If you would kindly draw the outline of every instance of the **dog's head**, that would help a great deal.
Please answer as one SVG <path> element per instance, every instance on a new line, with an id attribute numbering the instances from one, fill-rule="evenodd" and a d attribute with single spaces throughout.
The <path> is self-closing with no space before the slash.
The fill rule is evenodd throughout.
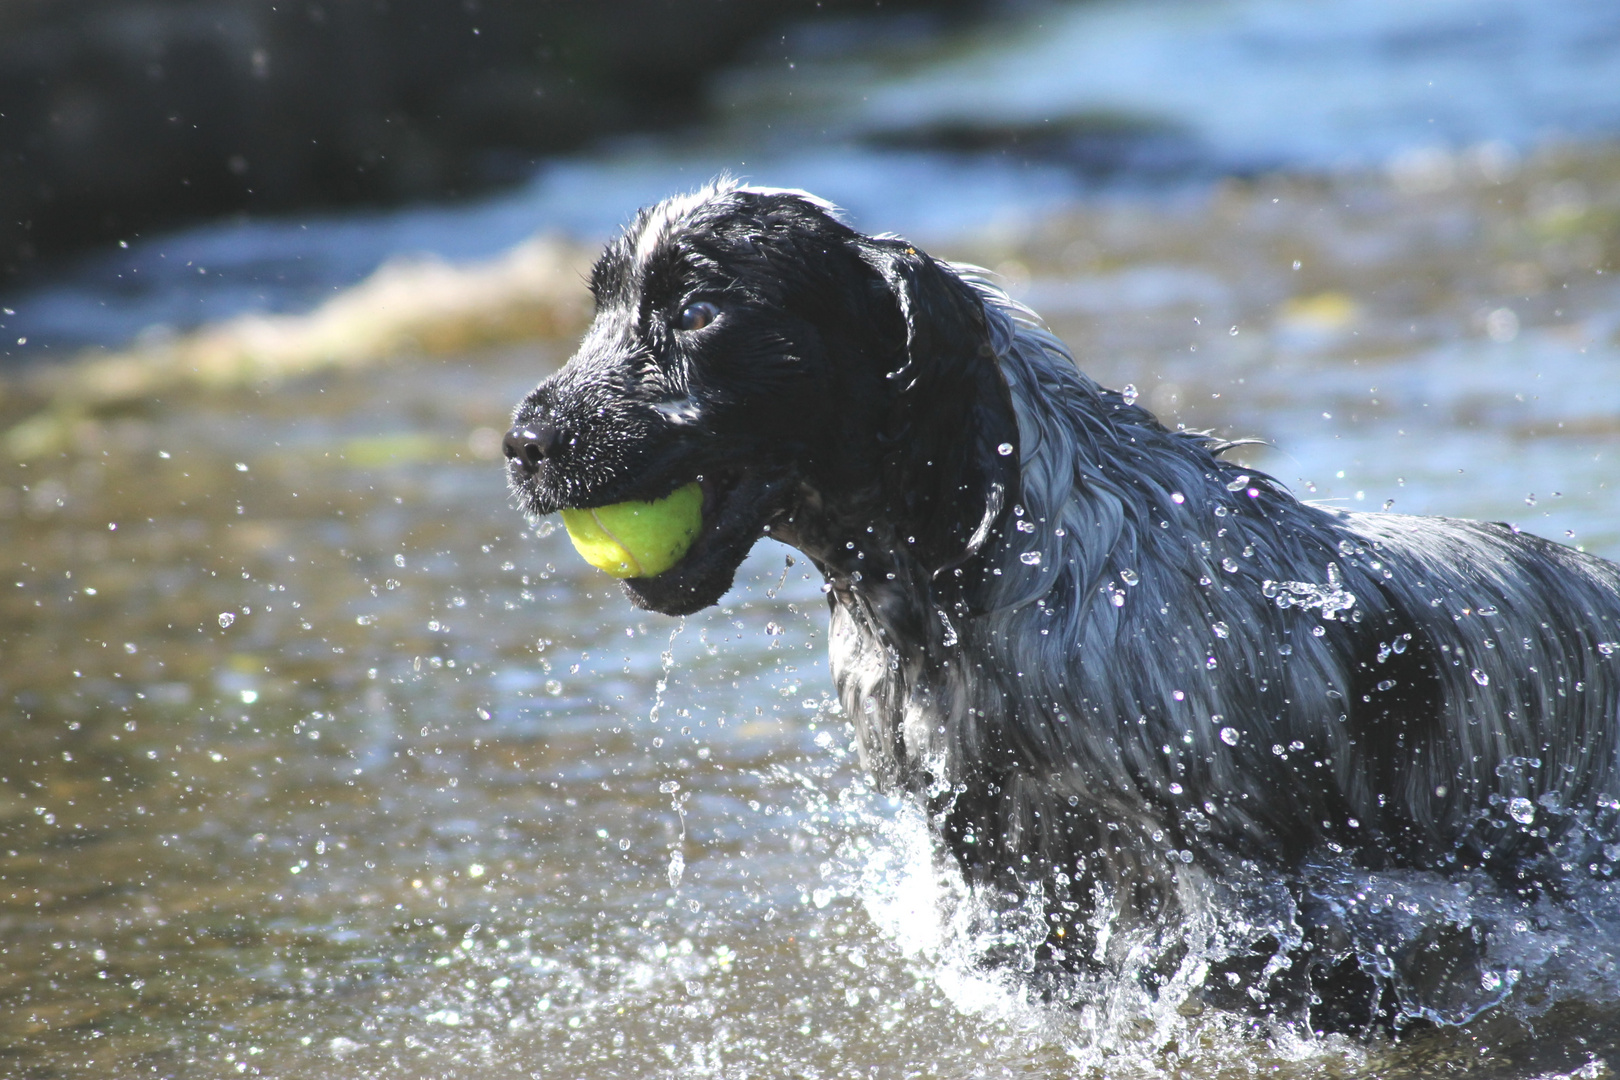
<path id="1" fill-rule="evenodd" d="M 1018 434 L 1010 397 L 987 338 L 985 309 L 977 292 L 949 270 L 902 240 L 866 237 L 840 222 L 827 205 L 803 193 L 722 184 L 645 209 L 600 258 L 590 279 L 597 315 L 574 358 L 520 402 L 505 444 L 509 477 L 522 509 L 532 515 L 662 497 L 696 479 L 703 489 L 703 531 L 678 564 L 661 574 L 624 582 L 635 604 L 670 614 L 685 614 L 718 601 L 755 540 L 768 533 L 804 549 L 825 572 L 854 571 L 865 551 L 912 562 L 932 575 L 974 556 L 1016 492 Z"/>

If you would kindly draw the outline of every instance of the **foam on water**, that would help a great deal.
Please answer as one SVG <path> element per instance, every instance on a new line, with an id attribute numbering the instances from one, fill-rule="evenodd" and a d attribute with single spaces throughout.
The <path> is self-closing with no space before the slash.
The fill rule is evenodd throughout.
<path id="1" fill-rule="evenodd" d="M 957 1012 L 993 1029 L 1006 1046 L 1055 1048 L 1078 1069 L 1107 1068 L 1111 1075 L 1158 1075 L 1169 1051 L 1182 1066 L 1217 1075 L 1234 1059 L 1256 1064 L 1269 1059 L 1303 1070 L 1327 1064 L 1355 1073 L 1395 1047 L 1411 1047 L 1439 1030 L 1560 1030 L 1560 1013 L 1592 1011 L 1614 1025 L 1620 990 L 1620 892 L 1611 878 L 1616 862 L 1596 843 L 1576 840 L 1559 852 L 1566 873 L 1549 891 L 1522 897 L 1477 871 L 1450 876 L 1418 870 L 1366 870 L 1347 853 L 1324 850 L 1288 879 L 1250 867 L 1237 881 L 1203 881 L 1184 923 L 1160 930 L 1117 930 L 1099 918 L 1091 925 L 1100 942 L 1120 933 L 1109 953 L 1128 958 L 1117 970 L 1054 978 L 1035 959 L 1048 934 L 1038 888 L 1015 903 L 975 894 L 940 851 L 934 829 L 913 803 L 876 794 L 831 767 L 807 770 L 779 770 L 778 782 L 798 790 L 806 818 L 837 837 L 835 868 L 813 902 L 820 909 L 834 896 L 854 899 L 914 976 L 938 988 Z M 1308 961 L 1350 964 L 1382 981 L 1389 1015 L 1365 1040 L 1311 1030 L 1292 970 Z M 1233 964 L 1261 977 L 1240 983 Z"/>

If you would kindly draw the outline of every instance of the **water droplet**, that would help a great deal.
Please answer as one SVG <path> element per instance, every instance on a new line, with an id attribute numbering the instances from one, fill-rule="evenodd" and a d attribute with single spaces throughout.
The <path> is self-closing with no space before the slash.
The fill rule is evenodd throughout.
<path id="1" fill-rule="evenodd" d="M 1471 671 L 1471 675 L 1476 682 L 1481 686 L 1485 686 L 1489 684 L 1489 678 L 1488 674 L 1476 668 Z"/>
<path id="2" fill-rule="evenodd" d="M 1173 690 L 1172 695 L 1173 699 L 1179 702 L 1185 700 L 1186 696 L 1185 692 L 1180 690 Z"/>
<path id="3" fill-rule="evenodd" d="M 680 790 L 680 785 L 678 781 L 671 780 L 667 780 L 660 783 L 659 788 L 660 793 L 668 794 L 672 794 Z"/>
<path id="4" fill-rule="evenodd" d="M 1514 797 L 1509 804 L 1509 814 L 1515 821 L 1525 825 L 1531 824 L 1534 820 L 1536 815 L 1535 808 L 1529 799 L 1522 797 Z"/>
<path id="5" fill-rule="evenodd" d="M 1024 533 L 1030 533 L 1034 532 L 1036 527 L 1033 522 L 1025 520 L 1019 520 L 1016 524 L 1017 531 Z"/>
<path id="6" fill-rule="evenodd" d="M 1025 552 L 1020 555 L 1020 560 L 1023 564 L 1032 566 L 1039 565 L 1042 560 L 1042 556 L 1040 552 Z"/>
<path id="7" fill-rule="evenodd" d="M 1520 321 L 1516 313 L 1511 308 L 1503 307 L 1490 312 L 1485 319 L 1485 330 L 1491 339 L 1499 343 L 1511 342 L 1519 335 Z"/>
<path id="8" fill-rule="evenodd" d="M 1316 637 L 1321 637 L 1325 635 L 1325 627 L 1319 625 L 1311 627 L 1311 634 Z"/>
<path id="9" fill-rule="evenodd" d="M 1235 728 L 1227 726 L 1222 728 L 1219 734 L 1222 742 L 1229 746 L 1238 746 L 1240 739 L 1240 734 Z"/>
<path id="10" fill-rule="evenodd" d="M 1128 569 L 1124 569 L 1119 572 L 1120 579 L 1128 586 L 1134 586 L 1138 584 L 1140 580 L 1139 576 L 1134 570 Z"/>
<path id="11" fill-rule="evenodd" d="M 1235 492 L 1243 489 L 1250 482 L 1250 478 L 1247 474 L 1239 476 L 1225 485 L 1227 490 Z"/>
<path id="12" fill-rule="evenodd" d="M 224 612 L 218 615 L 218 623 L 223 628 L 228 628 L 233 624 L 236 618 L 235 614 L 231 612 Z"/>
<path id="13" fill-rule="evenodd" d="M 684 872 L 685 860 L 681 851 L 677 850 L 671 853 L 667 874 L 672 888 L 678 887 Z"/>
<path id="14" fill-rule="evenodd" d="M 1492 617 L 1498 615 L 1499 611 L 1496 607 L 1489 605 L 1485 605 L 1476 609 L 1476 613 L 1483 617 Z"/>
<path id="15" fill-rule="evenodd" d="M 1277 648 L 1278 655 L 1286 656 L 1291 655 L 1293 650 L 1291 644 L 1287 643 L 1282 643 Z"/>
<path id="16" fill-rule="evenodd" d="M 1010 456 L 1013 452 L 1014 448 L 1012 444 L 1004 442 L 998 445 L 997 449 L 997 453 L 1002 456 Z"/>
<path id="17" fill-rule="evenodd" d="M 1388 679 L 1378 682 L 1377 687 L 1377 691 L 1388 691 L 1397 685 L 1397 680 Z"/>
<path id="18" fill-rule="evenodd" d="M 1176 492 L 1171 493 L 1171 500 L 1178 505 L 1185 503 L 1185 497 L 1182 493 Z"/>
<path id="19" fill-rule="evenodd" d="M 1126 405 L 1133 405 L 1138 398 L 1139 393 L 1134 384 L 1127 384 L 1122 391 L 1122 397 Z"/>
<path id="20" fill-rule="evenodd" d="M 1212 625 L 1212 629 L 1216 636 L 1221 639 L 1227 639 L 1230 635 L 1230 628 L 1224 621 L 1218 621 Z"/>
<path id="21" fill-rule="evenodd" d="M 1171 794 L 1178 795 L 1182 794 L 1184 790 L 1182 786 L 1178 783 L 1173 783 L 1169 785 L 1169 790 Z"/>
<path id="22" fill-rule="evenodd" d="M 1239 333 L 1239 328 L 1235 325 L 1229 328 L 1229 336 L 1237 336 Z"/>
<path id="23" fill-rule="evenodd" d="M 1229 573 L 1237 571 L 1238 565 L 1236 561 L 1229 557 L 1222 558 L 1222 567 Z"/>

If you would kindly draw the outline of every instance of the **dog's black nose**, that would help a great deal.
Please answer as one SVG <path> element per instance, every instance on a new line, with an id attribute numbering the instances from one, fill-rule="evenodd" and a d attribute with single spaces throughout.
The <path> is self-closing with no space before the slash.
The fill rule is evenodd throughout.
<path id="1" fill-rule="evenodd" d="M 505 457 L 509 460 L 518 462 L 525 472 L 532 475 L 537 471 L 541 461 L 554 453 L 560 440 L 556 427 L 550 424 L 517 424 L 504 435 L 503 446 Z"/>

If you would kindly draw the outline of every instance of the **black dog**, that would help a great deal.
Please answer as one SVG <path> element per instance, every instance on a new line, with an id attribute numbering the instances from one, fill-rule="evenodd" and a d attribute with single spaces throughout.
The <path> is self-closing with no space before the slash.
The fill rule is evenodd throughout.
<path id="1" fill-rule="evenodd" d="M 1579 878 L 1612 874 L 1620 766 L 1620 567 L 1498 524 L 1337 511 L 1299 502 L 1273 479 L 1219 459 L 1230 443 L 1167 428 L 1130 400 L 1089 380 L 1036 318 L 969 270 L 939 263 L 900 239 L 862 236 L 805 193 L 720 185 L 646 209 L 594 267 L 595 321 L 574 359 L 522 401 L 505 444 L 512 487 L 529 515 L 659 497 L 697 478 L 704 493 L 702 536 L 672 570 L 624 583 L 637 606 L 680 615 L 716 602 L 753 543 L 766 534 L 805 551 L 830 584 L 832 672 L 871 772 L 922 800 L 968 880 L 1007 911 L 1034 894 L 1044 920 L 1033 971 L 1124 971 L 1144 941 L 1155 958 L 1138 976 L 1166 978 L 1188 952 L 1183 928 L 1222 904 L 1287 907 L 1268 935 L 1230 943 L 1202 992 L 1300 1005 L 1318 1025 L 1358 1026 L 1384 1010 L 1458 1018 L 1477 1012 L 1477 993 L 1452 1008 L 1412 1000 L 1416 985 L 1478 980 L 1477 947 L 1435 923 L 1367 954 L 1353 947 L 1362 916 L 1327 897 L 1334 877 L 1411 871 L 1427 882 L 1488 879 L 1509 893 L 1557 894 Z"/>

